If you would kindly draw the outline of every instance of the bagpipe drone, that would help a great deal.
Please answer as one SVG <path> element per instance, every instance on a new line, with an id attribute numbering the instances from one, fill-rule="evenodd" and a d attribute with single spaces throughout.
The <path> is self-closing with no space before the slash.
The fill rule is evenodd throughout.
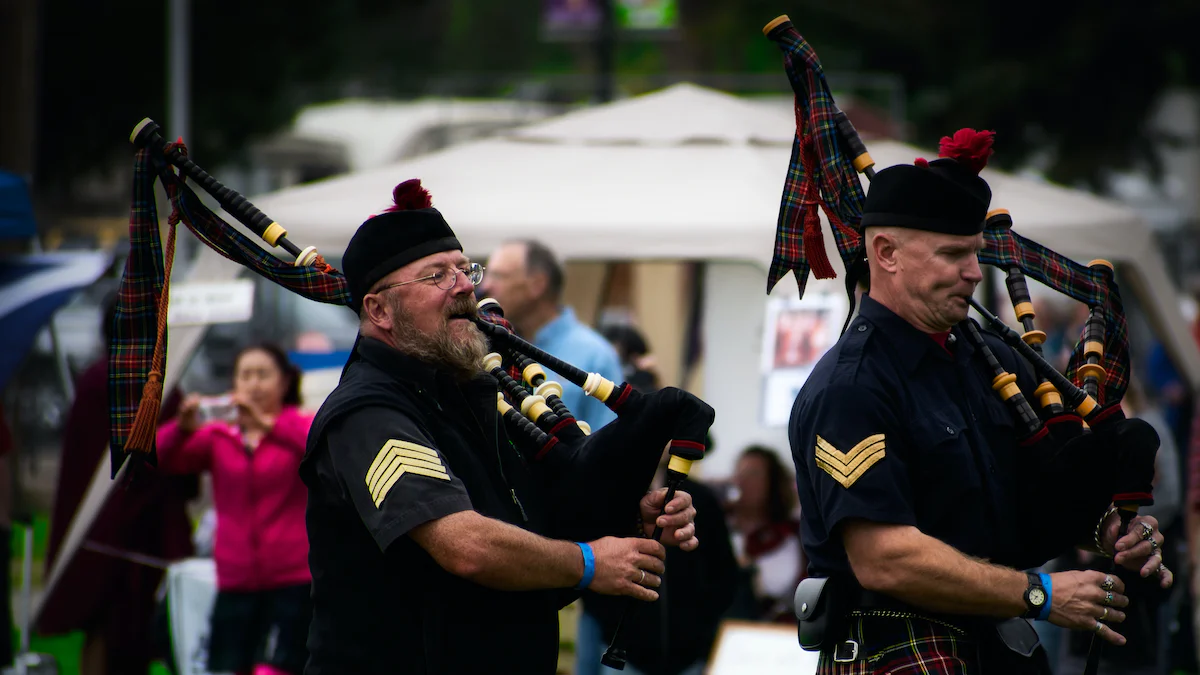
<path id="1" fill-rule="evenodd" d="M 1129 383 L 1130 357 L 1126 320 L 1112 265 L 1103 259 L 1082 265 L 1014 232 L 1012 217 L 1004 208 L 989 212 L 983 232 L 986 244 L 978 260 L 1003 271 L 1022 334 L 1014 330 L 972 298 L 970 302 L 991 329 L 1031 364 L 1040 381 L 1035 393 L 1039 407 L 1035 410 L 983 339 L 975 321 L 967 318 L 963 327 L 994 373 L 992 387 L 1013 413 L 1024 459 L 1033 469 L 1027 474 L 1046 478 L 1023 480 L 1022 513 L 1013 516 L 1032 520 L 1040 514 L 1054 514 L 1056 527 L 1074 535 L 1076 542 L 1092 541 L 1094 524 L 1110 503 L 1119 510 L 1122 534 L 1140 507 L 1153 504 L 1152 487 L 1158 438 L 1148 425 L 1126 425 L 1121 403 Z M 846 289 L 853 313 L 855 287 L 866 271 L 865 245 L 860 223 L 866 197 L 858 173 L 874 180 L 874 162 L 851 122 L 835 103 L 815 52 L 785 14 L 766 24 L 762 33 L 782 51 L 785 71 L 795 96 L 796 131 L 777 224 L 776 242 L 767 285 L 768 293 L 787 272 L 794 273 L 802 297 L 810 270 L 820 280 L 837 276 L 825 253 L 818 209 L 824 210 L 846 271 Z M 1045 359 L 1040 348 L 1047 335 L 1037 329 L 1026 278 L 1031 278 L 1089 307 L 1089 318 L 1063 374 Z M 962 160 L 963 147 L 975 144 L 980 134 L 968 129 L 942 139 L 939 155 Z M 1055 554 L 1048 542 L 1035 542 L 1032 559 Z M 1094 638 L 1089 656 L 1089 672 L 1094 672 L 1100 641 Z"/>

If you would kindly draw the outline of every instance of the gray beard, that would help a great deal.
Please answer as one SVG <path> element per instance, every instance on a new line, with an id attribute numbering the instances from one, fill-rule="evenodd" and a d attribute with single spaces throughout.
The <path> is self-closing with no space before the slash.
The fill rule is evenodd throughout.
<path id="1" fill-rule="evenodd" d="M 392 336 L 397 350 L 449 372 L 459 380 L 468 380 L 482 371 L 482 362 L 489 349 L 486 337 L 472 323 L 468 338 L 459 341 L 451 334 L 448 320 L 445 326 L 434 335 L 425 334 L 415 327 L 411 313 L 397 304 L 391 308 L 394 316 Z"/>

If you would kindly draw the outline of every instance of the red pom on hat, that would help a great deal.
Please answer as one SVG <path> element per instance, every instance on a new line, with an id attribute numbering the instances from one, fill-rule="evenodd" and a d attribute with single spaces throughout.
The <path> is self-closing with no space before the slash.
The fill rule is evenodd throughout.
<path id="1" fill-rule="evenodd" d="M 419 179 L 409 179 L 396 186 L 393 192 L 394 205 L 387 208 L 383 212 L 401 211 L 428 208 L 432 206 L 431 196 L 427 190 L 422 187 Z"/>
<path id="2" fill-rule="evenodd" d="M 919 157 L 914 160 L 914 166 L 921 168 L 929 168 L 929 162 L 925 158 Z"/>
<path id="3" fill-rule="evenodd" d="M 939 157 L 954 159 L 977 174 L 987 165 L 988 158 L 994 153 L 992 149 L 994 131 L 978 131 L 968 128 L 964 128 L 955 132 L 953 137 L 943 137 L 940 142 L 939 151 Z"/>

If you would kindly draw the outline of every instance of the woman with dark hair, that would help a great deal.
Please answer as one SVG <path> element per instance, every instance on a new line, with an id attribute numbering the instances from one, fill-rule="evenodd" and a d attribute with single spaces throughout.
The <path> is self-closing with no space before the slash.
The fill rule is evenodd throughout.
<path id="1" fill-rule="evenodd" d="M 781 461 L 778 454 L 769 448 L 755 445 L 745 449 L 737 461 L 734 478 L 738 494 L 731 507 L 734 548 L 742 565 L 750 571 L 755 602 L 761 620 L 795 622 L 791 604 L 795 589 L 804 574 L 804 565 L 799 536 L 799 523 L 795 511 L 798 501 L 791 472 Z"/>
<path id="2" fill-rule="evenodd" d="M 159 429 L 157 440 L 159 467 L 173 473 L 211 472 L 217 529 L 214 551 L 218 592 L 211 618 L 208 671 L 251 675 L 300 675 L 307 659 L 306 642 L 311 611 L 307 537 L 305 519 L 307 491 L 297 472 L 313 417 L 300 409 L 300 373 L 278 346 L 260 343 L 241 350 L 236 356 L 230 414 L 207 422 L 200 420 L 203 398 L 190 395 L 181 406 L 179 416 Z"/>

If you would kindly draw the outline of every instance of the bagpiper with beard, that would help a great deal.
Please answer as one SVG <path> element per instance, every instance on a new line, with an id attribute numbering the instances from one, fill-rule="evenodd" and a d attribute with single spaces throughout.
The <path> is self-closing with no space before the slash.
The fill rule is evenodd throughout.
<path id="1" fill-rule="evenodd" d="M 496 409 L 497 381 L 480 370 L 488 343 L 473 321 L 483 269 L 464 255 L 458 239 L 418 181 L 410 179 L 394 189 L 395 206 L 363 222 L 347 246 L 342 265 L 360 322 L 359 337 L 338 385 L 323 404 L 312 425 L 301 473 L 310 493 L 307 516 L 314 609 L 305 675 L 397 673 L 555 673 L 558 656 L 558 609 L 575 598 L 581 588 L 648 601 L 656 599 L 666 551 L 658 541 L 639 537 L 605 537 L 588 543 L 543 537 L 549 517 L 540 501 L 544 491 L 506 435 Z M 643 497 L 640 514 L 647 523 L 666 523 L 663 540 L 688 551 L 697 547 L 690 496 L 680 491 L 660 518 L 664 490 Z"/>

